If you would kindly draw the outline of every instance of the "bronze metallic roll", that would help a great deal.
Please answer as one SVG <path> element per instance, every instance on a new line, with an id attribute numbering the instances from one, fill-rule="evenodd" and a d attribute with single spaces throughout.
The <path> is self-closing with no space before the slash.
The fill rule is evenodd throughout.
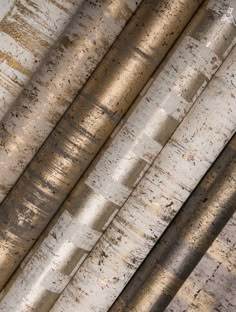
<path id="1" fill-rule="evenodd" d="M 197 265 L 208 249 L 232 216 L 236 210 L 236 178 L 236 135 L 224 150 L 188 200 L 152 250 L 141 266 L 123 291 L 114 305 L 110 310 L 111 312 L 126 311 L 151 311 L 160 312 L 164 311 L 184 282 Z"/>
<path id="2" fill-rule="evenodd" d="M 57 43 L 46 57 L 43 64 L 32 77 L 30 81 L 1 121 L 0 126 L 0 166 L 1 170 L 0 179 L 0 203 L 12 187 L 44 141 L 55 126 L 89 77 L 120 32 L 138 5 L 142 1 L 128 0 L 122 0 L 118 2 L 114 0 L 92 0 L 90 1 L 84 1 Z"/>
<path id="3" fill-rule="evenodd" d="M 111 49 L 107 54 L 74 102 L 34 159 L 0 207 L 0 260 L 1 284 L 3 284 L 17 266 L 73 187 L 131 104 L 141 90 L 176 38 L 182 30 L 199 4 L 195 1 L 186 0 L 187 11 L 182 1 L 160 1 L 148 0 L 144 1 Z"/>
<path id="4" fill-rule="evenodd" d="M 159 154 L 134 190 L 76 273 L 51 310 L 55 312 L 67 311 L 100 312 L 109 309 L 130 278 L 158 240 L 198 183 L 235 132 L 236 126 L 236 108 L 235 104 L 236 88 L 236 49 L 235 47 L 195 103 L 195 104 Z M 211 13 L 218 18 L 219 25 L 229 25 L 224 23 L 222 17 Z M 85 219 L 86 210 L 81 207 L 81 213 Z M 233 37 L 235 38 L 235 29 L 232 24 Z M 87 214 L 88 222 L 90 221 L 90 210 Z M 218 40 L 215 45 L 219 47 Z M 209 45 L 213 44 L 211 39 Z"/>
<path id="5" fill-rule="evenodd" d="M 0 120 L 2 119 L 33 74 L 39 66 L 48 51 L 55 43 L 59 36 L 63 31 L 83 1 L 81 0 L 72 1 L 68 0 L 63 1 L 43 0 L 40 1 L 36 0 L 29 1 L 21 0 L 1 0 L 0 3 Z"/>

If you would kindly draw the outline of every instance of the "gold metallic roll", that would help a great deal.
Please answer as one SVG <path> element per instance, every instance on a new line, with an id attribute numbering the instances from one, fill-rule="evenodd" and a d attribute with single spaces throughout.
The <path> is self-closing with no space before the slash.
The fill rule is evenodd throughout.
<path id="1" fill-rule="evenodd" d="M 141 1 L 129 0 L 92 0 L 90 1 L 84 1 L 63 34 L 60 39 L 47 56 L 42 65 L 34 75 L 15 102 L 5 115 L 0 124 L 0 166 L 1 170 L 0 179 L 0 203 L 12 187 L 37 151 L 59 120 L 103 57 L 124 26 L 127 21 Z"/>
<path id="2" fill-rule="evenodd" d="M 235 104 L 236 88 L 236 48 L 234 48 L 198 99 L 195 104 L 150 167 L 91 252 L 80 267 L 51 310 L 52 312 L 67 311 L 99 312 L 108 310 L 123 288 L 154 245 L 166 229 L 173 218 L 234 133 L 236 128 L 236 108 Z M 230 25 L 232 38 L 236 35 L 234 25 L 225 23 L 221 15 L 212 11 L 208 6 L 206 11 L 201 11 L 199 27 L 203 27 L 202 18 L 205 12 L 207 30 L 209 27 L 209 15 L 213 17 L 211 19 L 221 30 Z M 213 31 L 219 37 L 214 46 L 211 38 L 207 44 L 206 36 L 202 37 L 207 46 L 224 48 L 225 37 L 213 27 L 208 31 Z M 83 210 L 83 205 L 80 209 L 78 220 L 87 218 L 89 224 L 94 206 L 91 200 L 91 209 Z M 229 6 L 225 13 L 225 19 L 229 11 L 233 11 Z M 200 29 L 196 28 L 196 34 L 200 35 Z M 208 4 L 213 4 L 211 0 Z"/>
<path id="3" fill-rule="evenodd" d="M 110 310 L 111 312 L 126 311 L 156 311 L 160 312 L 164 311 L 168 305 L 175 296 L 177 292 L 209 248 L 214 240 L 235 212 L 236 208 L 235 202 L 236 200 L 236 135 L 222 153 L 175 218 L 170 224 L 166 231 L 123 291 L 114 305 Z M 209 311 L 204 309 L 201 311 Z"/>
<path id="4" fill-rule="evenodd" d="M 10 108 L 12 104 L 41 63 L 49 48 L 52 47 L 81 4 L 82 0 L 71 1 L 35 0 L 30 1 L 20 0 L 1 0 L 0 3 L 0 121 Z"/>
<path id="5" fill-rule="evenodd" d="M 186 0 L 187 11 L 182 1 L 160 1 L 148 0 L 143 3 L 87 83 L 75 101 L 24 173 L 0 207 L 0 269 L 2 285 L 17 266 L 51 218 L 110 134 L 138 94 L 175 39 L 180 33 L 198 6 L 198 2 Z M 62 286 L 59 287 L 52 296 L 56 297 Z M 215 64 L 221 61 L 216 58 Z M 89 195 L 85 192 L 82 197 Z M 118 207 L 114 204 L 115 212 Z"/>

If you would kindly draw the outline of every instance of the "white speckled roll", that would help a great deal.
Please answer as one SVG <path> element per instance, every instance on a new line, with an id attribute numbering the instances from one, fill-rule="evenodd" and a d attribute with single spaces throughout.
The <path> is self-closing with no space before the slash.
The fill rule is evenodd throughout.
<path id="1" fill-rule="evenodd" d="M 236 90 L 236 49 L 235 47 L 228 57 L 169 141 L 160 153 L 152 165 L 126 202 L 88 257 L 79 269 L 54 306 L 50 311 L 57 312 L 68 311 L 72 312 L 77 311 L 89 312 L 91 311 L 102 312 L 108 309 L 161 235 L 184 202 L 234 133 L 236 128 L 236 108 L 235 104 Z"/>

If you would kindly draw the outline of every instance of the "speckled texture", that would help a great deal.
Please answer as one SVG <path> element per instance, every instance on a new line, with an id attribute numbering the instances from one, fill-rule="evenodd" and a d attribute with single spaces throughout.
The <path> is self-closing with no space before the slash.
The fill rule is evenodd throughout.
<path id="1" fill-rule="evenodd" d="M 182 30 L 198 6 L 196 1 L 187 1 L 188 12 L 182 1 L 165 1 L 157 2 L 153 0 L 144 2 L 89 80 L 71 107 L 1 206 L 0 227 L 1 242 L 0 271 L 7 279 L 56 211 L 116 125 L 138 94 L 175 39 Z M 166 110 L 162 107 L 165 102 L 165 93 L 158 110 L 153 100 L 148 106 L 148 99 L 143 101 L 130 120 L 130 125 L 124 129 L 96 168 L 74 192 L 71 198 L 62 209 L 67 209 L 68 213 L 62 217 L 67 225 L 75 218 L 71 225 L 73 229 L 76 223 L 79 232 L 81 223 L 88 227 L 87 232 L 92 232 L 90 247 L 84 250 L 84 242 L 66 247 L 69 236 L 57 242 L 53 248 L 67 248 L 67 252 L 62 253 L 57 270 L 61 271 L 68 261 L 67 256 L 71 258 L 72 266 L 90 250 L 100 235 L 143 174 L 192 104 L 196 95 L 221 62 L 221 58 L 210 51 L 206 53 L 205 46 L 197 41 L 197 46 L 204 52 L 200 62 L 206 66 L 198 72 L 190 60 L 192 55 L 197 61 L 198 57 L 189 47 L 188 58 L 190 63 L 187 74 L 190 80 L 190 72 L 194 72 L 194 79 L 189 82 L 190 92 L 186 97 L 183 89 L 183 98 L 179 90 L 185 73 L 185 65 L 175 72 L 168 64 L 165 71 L 171 71 L 158 78 L 164 87 L 173 85 L 173 78 L 180 76 Z M 185 35 L 183 47 L 176 52 L 175 60 L 182 56 L 193 39 Z M 145 121 L 147 125 L 144 132 L 140 127 L 140 119 L 146 110 L 147 115 Z M 155 124 L 152 113 L 162 122 L 151 129 Z M 77 210 L 80 206 L 84 207 L 84 222 L 81 211 L 78 217 Z M 137 172 L 130 180 L 124 170 L 128 173 Z M 38 270 L 38 279 L 44 273 Z M 70 255 L 71 249 L 75 249 L 74 256 Z M 46 251 L 49 260 L 52 252 Z M 42 288 L 47 292 L 47 282 Z M 131 156 L 126 159 L 128 148 Z M 86 224 L 89 215 L 91 224 Z M 27 294 L 29 288 L 21 290 Z M 36 276 L 32 271 L 33 283 Z M 82 196 L 77 200 L 78 194 L 82 192 Z M 134 130 L 133 137 L 128 134 Z M 167 127 L 170 133 L 164 132 Z M 118 162 L 123 163 L 115 168 Z M 192 86 L 193 80 L 198 82 Z M 97 213 L 95 207 L 101 210 Z M 71 278 L 66 276 L 65 281 Z M 22 299 L 23 293 L 18 296 Z M 31 275 L 27 273 L 29 280 Z M 182 107 L 178 110 L 182 102 Z"/>
<path id="2" fill-rule="evenodd" d="M 123 0 L 118 2 L 114 0 L 92 0 L 90 1 L 84 1 L 58 42 L 50 52 L 42 66 L 37 71 L 33 76 L 29 83 L 17 99 L 13 106 L 7 113 L 0 124 L 0 166 L 1 170 L 0 183 L 0 202 L 4 198 L 7 193 L 14 184 L 30 161 L 40 146 L 47 137 L 100 61 L 120 32 L 140 1 L 128 0 Z"/>
<path id="3" fill-rule="evenodd" d="M 234 213 L 236 209 L 235 203 L 236 197 L 236 135 L 233 138 L 187 201 L 150 253 L 121 294 L 109 312 L 136 311 L 140 312 L 149 311 L 161 312 L 165 310 L 168 305 L 175 296 L 177 292 L 205 254 L 212 243 Z M 220 281 L 220 286 L 217 286 L 218 280 L 214 279 L 215 285 L 211 285 L 212 289 L 218 289 L 216 292 L 212 291 L 207 294 L 213 295 L 208 306 L 204 302 L 206 298 L 202 301 L 200 299 L 196 307 L 196 311 L 212 311 L 213 306 L 219 307 L 218 299 L 223 305 L 225 311 L 233 311 L 234 302 L 233 295 L 236 289 L 233 280 L 235 281 L 234 273 L 236 262 L 229 265 L 225 262 L 225 257 L 217 260 L 224 264 L 224 268 L 229 271 L 224 273 L 223 283 L 227 281 L 227 289 L 231 288 L 230 293 L 224 300 L 224 294 L 221 289 L 222 285 Z M 196 273 L 199 283 L 190 278 L 183 290 L 177 298 L 169 311 L 186 311 L 186 303 L 195 306 L 195 301 L 194 296 L 201 289 L 199 284 L 203 281 L 205 283 L 206 276 L 210 275 L 212 278 L 212 269 L 215 265 L 214 261 L 205 261 L 206 265 L 200 274 Z M 231 229 L 231 234 L 227 237 L 232 248 L 235 243 L 234 234 Z M 227 261 L 228 256 L 226 252 L 225 256 Z M 181 302 L 182 298 L 184 301 L 183 305 Z M 195 271 L 199 272 L 198 267 Z"/>
<path id="4" fill-rule="evenodd" d="M 234 215 L 214 242 L 200 262 L 196 267 L 190 276 L 165 311 L 170 312 L 180 312 L 184 311 L 189 312 L 203 311 L 210 312 L 234 312 L 236 309 L 236 239 L 235 231 L 236 225 L 236 215 L 234 212 Z"/>
<path id="5" fill-rule="evenodd" d="M 86 259 L 51 310 L 57 312 L 68 310 L 71 312 L 76 311 L 106 311 L 112 304 L 130 278 L 156 242 L 192 191 L 234 133 L 236 128 L 236 109 L 235 105 L 236 87 L 236 49 L 234 49 L 223 64 L 220 69 L 199 98 L 194 106 L 163 149 L 134 191 L 99 241 Z"/>
<path id="6" fill-rule="evenodd" d="M 78 258 L 78 254 L 72 252 L 76 245 L 81 251 L 81 259 L 91 249 L 114 215 L 127 198 L 161 149 L 193 103 L 197 96 L 205 85 L 208 78 L 204 74 L 210 77 L 222 61 L 216 55 L 185 33 L 177 45 L 177 49 L 165 66 L 143 98 L 139 99 L 127 118 L 127 122 L 123 126 L 124 120 L 121 124 L 122 129 L 114 134 L 107 146 L 107 150 L 102 152 L 96 159 L 95 163 L 80 183 L 75 188 L 64 207 L 65 211 L 58 222 L 51 230 L 48 236 L 22 273 L 22 277 L 18 277 L 11 291 L 16 293 L 15 300 L 27 297 L 28 305 L 33 302 L 27 293 L 31 294 L 39 288 L 38 282 L 48 291 L 49 278 L 47 273 L 47 282 L 42 281 L 42 277 L 53 263 L 55 258 L 61 265 L 54 266 L 56 271 L 64 271 L 63 265 L 69 262 L 75 263 Z M 173 91 L 169 101 L 165 100 L 168 92 L 163 90 L 175 86 L 178 92 Z M 87 230 L 90 236 L 81 236 L 81 224 L 87 224 Z M 59 289 L 64 288 L 63 284 L 55 278 L 55 273 L 52 277 Z M 21 286 L 19 294 L 13 291 L 18 284 L 22 284 L 22 278 L 26 287 Z M 177 62 L 182 56 L 187 61 L 188 67 Z M 190 95 L 185 95 L 185 89 L 188 81 Z M 77 230 L 76 238 L 71 245 L 71 233 L 75 234 Z M 203 63 L 202 72 L 198 71 L 197 63 Z M 181 83 L 184 78 L 186 82 L 182 90 L 183 96 L 181 96 Z M 97 216 L 97 209 L 91 207 L 91 203 L 101 211 Z M 196 50 L 192 51 L 191 44 L 196 44 Z M 65 283 L 69 281 L 70 276 L 64 277 Z M 59 247 L 67 252 L 58 253 Z M 53 236 L 57 236 L 57 242 L 53 243 Z M 73 223 L 71 214 L 77 216 Z M 159 94 L 161 100 L 155 101 Z M 83 206 L 84 213 L 78 209 Z M 171 68 L 176 65 L 176 72 Z M 187 81 L 186 73 L 190 73 Z M 35 265 L 38 258 L 39 265 Z M 196 53 L 199 49 L 202 53 Z M 62 275 L 58 273 L 58 279 Z M 46 247 L 50 245 L 50 250 Z M 41 271 L 38 266 L 42 266 Z"/>
<path id="7" fill-rule="evenodd" d="M 0 3 L 0 100 L 0 121 L 12 104 L 41 63 L 48 50 L 54 45 L 59 36 L 63 31 L 81 4 L 83 0 L 67 0 L 63 1 L 47 0 L 1 0 Z"/>

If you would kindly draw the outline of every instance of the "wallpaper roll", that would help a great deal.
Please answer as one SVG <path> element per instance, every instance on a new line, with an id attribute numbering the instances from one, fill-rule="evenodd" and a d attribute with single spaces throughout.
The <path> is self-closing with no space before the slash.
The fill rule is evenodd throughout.
<path id="1" fill-rule="evenodd" d="M 171 7 L 167 2 L 145 1 L 137 13 L 89 81 L 71 108 L 59 124 L 56 129 L 46 142 L 34 160 L 1 206 L 2 216 L 1 220 L 2 228 L 2 245 L 0 262 L 2 275 L 6 276 L 5 281 L 46 225 L 75 183 L 106 139 L 145 83 L 156 65 L 161 61 L 174 39 L 181 31 L 197 6 L 196 2 L 188 2 L 189 11 L 181 16 L 175 14 L 178 8 L 182 14 L 183 3 L 179 1 L 172 2 Z M 163 45 L 169 35 L 170 39 L 168 44 Z M 173 23 L 176 27 L 173 32 Z M 151 26 L 150 31 L 145 31 Z M 127 84 L 122 83 L 125 79 Z M 165 32 L 162 31 L 165 25 Z"/>
<path id="2" fill-rule="evenodd" d="M 96 242 L 119 209 L 124 203 L 160 151 L 206 85 L 208 81 L 226 56 L 232 43 L 230 37 L 225 36 L 223 53 L 219 56 L 211 49 L 207 49 L 204 40 L 213 36 L 211 27 L 202 30 L 195 40 L 196 28 L 194 20 L 179 40 L 167 59 L 151 80 L 128 114 L 118 127 L 104 148 L 95 160 L 83 178 L 79 182 L 68 199 L 63 206 L 60 213 L 47 230 L 34 250 L 26 259 L 24 263 L 7 287 L 9 290 L 5 298 L 7 310 L 14 309 L 22 304 L 22 310 L 26 303 L 34 308 L 38 307 L 37 302 L 41 302 L 42 294 L 55 297 L 59 295 Z M 204 6 L 196 17 L 201 22 L 208 18 L 208 12 Z M 218 35 L 220 29 L 216 29 L 214 34 Z M 222 38 L 221 32 L 218 38 Z"/>
<path id="3" fill-rule="evenodd" d="M 236 136 L 234 136 L 230 143 L 224 150 L 188 200 L 162 236 L 121 294 L 116 302 L 110 311 L 157 311 L 159 312 L 164 311 L 182 285 L 197 265 L 208 249 L 232 216 L 236 209 L 235 203 L 236 197 Z M 206 308 L 201 311 L 208 311 Z"/>
<path id="4" fill-rule="evenodd" d="M 1 0 L 0 3 L 0 100 L 0 121 L 20 93 L 33 74 L 37 69 L 48 51 L 55 43 L 58 38 L 72 18 L 81 4 L 83 0 L 77 0 L 73 1 L 67 0 L 63 1 L 43 0 L 39 1 L 35 0 L 28 1 L 24 0 Z"/>
<path id="5" fill-rule="evenodd" d="M 49 137 L 39 152 L 0 207 L 0 240 L 1 244 L 0 251 L 0 261 L 1 283 L 7 279 L 19 263 L 62 203 L 84 171 L 136 97 L 177 36 L 182 30 L 198 5 L 196 1 L 186 1 L 189 10 L 183 13 L 183 2 L 178 0 L 170 3 L 166 0 L 159 2 L 149 0 L 144 2 L 112 48 L 108 53 L 76 99 L 72 106 L 62 119 L 55 130 Z M 217 58 L 216 64 L 220 62 Z"/>
<path id="6" fill-rule="evenodd" d="M 155 160 L 153 164 L 135 189 L 109 227 L 78 270 L 52 309 L 52 311 L 85 311 L 106 311 L 112 304 L 136 270 L 165 230 L 192 191 L 234 133 L 236 128 L 236 108 L 235 104 L 236 88 L 236 52 L 235 47 L 215 76 L 201 95 L 194 106 Z"/>
<path id="7" fill-rule="evenodd" d="M 0 135 L 1 139 L 0 150 L 0 166 L 1 170 L 0 181 L 0 201 L 2 201 L 6 195 L 54 127 L 100 61 L 120 32 L 140 1 L 128 0 L 117 1 L 105 0 L 93 0 L 91 1 L 84 1 L 58 42 L 50 52 L 42 65 L 35 74 L 12 106 L 5 115 L 0 125 Z"/>

